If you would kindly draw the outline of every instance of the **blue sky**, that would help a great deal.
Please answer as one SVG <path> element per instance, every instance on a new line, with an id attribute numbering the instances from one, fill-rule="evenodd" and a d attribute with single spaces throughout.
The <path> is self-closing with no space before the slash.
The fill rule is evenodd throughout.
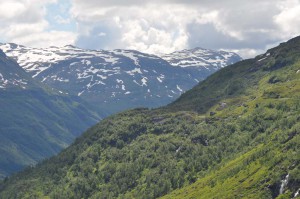
<path id="1" fill-rule="evenodd" d="M 149 1 L 131 0 L 36 0 L 6 0 L 0 2 L 0 42 L 10 42 L 35 47 L 60 46 L 72 44 L 82 48 L 95 49 L 114 49 L 119 48 L 132 49 L 154 54 L 161 54 L 189 48 L 200 47 L 217 50 L 227 50 L 236 52 L 245 58 L 252 57 L 265 51 L 265 50 L 291 38 L 300 35 L 300 0 L 254 0 L 250 1 L 242 0 L 226 0 L 222 1 L 212 0 L 153 0 Z"/>
<path id="2" fill-rule="evenodd" d="M 72 5 L 70 1 L 71 0 L 59 0 L 59 1 L 52 3 L 49 4 L 45 6 L 46 11 L 46 15 L 45 18 L 48 22 L 50 26 L 46 29 L 49 31 L 51 30 L 64 31 L 76 32 L 76 21 L 72 18 L 70 14 L 70 10 Z"/>

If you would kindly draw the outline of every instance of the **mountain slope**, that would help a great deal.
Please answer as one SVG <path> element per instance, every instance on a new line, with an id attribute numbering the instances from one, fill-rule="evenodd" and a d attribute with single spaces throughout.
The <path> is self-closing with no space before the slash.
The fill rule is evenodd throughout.
<path id="1" fill-rule="evenodd" d="M 200 84 L 184 94 L 174 102 L 169 105 L 170 108 L 178 110 L 191 110 L 203 113 L 207 111 L 213 105 L 221 101 L 225 98 L 231 98 L 237 95 L 245 94 L 248 95 L 253 94 L 257 88 L 259 82 L 263 76 L 276 70 L 292 64 L 298 60 L 298 50 L 299 52 L 298 37 L 279 45 L 279 46 L 269 50 L 264 54 L 258 56 L 254 59 L 250 59 L 239 62 L 230 67 L 222 69 L 222 72 L 214 74 Z M 275 76 L 269 81 L 272 83 L 277 83 L 283 81 L 285 81 Z"/>
<path id="2" fill-rule="evenodd" d="M 9 56 L 13 58 L 34 78 L 52 87 L 72 95 L 77 95 L 91 103 L 96 103 L 104 109 L 108 108 L 107 111 L 114 112 L 120 111 L 128 108 L 144 106 L 151 107 L 156 107 L 164 105 L 175 99 L 185 91 L 191 88 L 210 74 L 214 72 L 218 69 L 241 59 L 237 54 L 224 52 L 207 54 L 195 53 L 193 58 L 201 59 L 202 60 L 190 67 L 175 67 L 165 60 L 157 56 L 143 53 L 131 50 L 113 50 L 109 51 L 101 50 L 87 50 L 68 45 L 63 47 L 53 47 L 42 49 L 31 48 L 14 44 L 2 44 L 0 47 Z M 186 53 L 180 56 L 181 62 L 186 58 L 188 60 L 192 58 Z M 171 54 L 167 56 L 169 60 L 177 59 L 177 54 Z M 202 65 L 205 60 L 205 68 Z"/>
<path id="3" fill-rule="evenodd" d="M 26 198 L 43 197 L 58 198 L 157 198 L 164 195 L 168 198 L 274 198 L 292 198 L 300 187 L 299 158 L 300 128 L 299 124 L 300 102 L 300 38 L 296 38 L 253 59 L 246 60 L 222 69 L 183 95 L 175 102 L 166 107 L 154 110 L 138 109 L 124 112 L 105 119 L 87 131 L 69 147 L 58 155 L 36 166 L 11 177 L 3 182 L 0 189 L 0 196 L 6 198 Z"/>
<path id="4" fill-rule="evenodd" d="M 207 70 L 215 71 L 228 65 L 229 65 L 233 64 L 241 60 L 241 57 L 236 54 L 232 52 L 221 51 L 217 51 L 200 48 L 194 48 L 194 49 L 178 51 L 168 54 L 163 55 L 162 58 L 169 62 L 172 66 L 187 68 L 197 68 L 201 70 L 205 73 L 204 71 Z"/>
<path id="5" fill-rule="evenodd" d="M 195 110 L 199 112 L 210 110 L 212 115 L 219 119 L 234 114 L 245 124 L 240 124 L 239 129 L 254 129 L 259 136 L 252 141 L 255 146 L 247 152 L 243 153 L 228 161 L 225 161 L 193 184 L 168 195 L 162 198 L 294 198 L 299 197 L 300 183 L 299 163 L 300 129 L 299 123 L 300 103 L 300 36 L 269 50 L 254 59 L 242 62 L 235 65 L 241 71 L 237 74 L 231 72 L 235 71 L 234 66 L 225 69 L 185 94 L 168 107 L 189 110 Z M 211 93 L 210 103 L 206 97 L 206 84 L 215 85 Z"/>
<path id="6" fill-rule="evenodd" d="M 96 123 L 101 118 L 98 114 L 94 112 L 94 107 L 91 107 L 77 97 L 66 96 L 42 86 L 34 80 L 16 63 L 9 58 L 1 51 L 0 52 L 0 123 L 0 178 L 6 176 L 27 166 L 36 164 L 38 161 L 55 154 L 67 146 L 84 130 L 91 125 Z"/>

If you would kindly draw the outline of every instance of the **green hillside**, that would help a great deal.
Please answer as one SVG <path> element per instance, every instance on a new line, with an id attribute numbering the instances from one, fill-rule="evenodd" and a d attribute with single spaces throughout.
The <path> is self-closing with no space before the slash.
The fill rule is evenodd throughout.
<path id="1" fill-rule="evenodd" d="M 69 147 L 58 155 L 7 179 L 1 184 L 0 197 L 5 198 L 155 198 L 163 196 L 167 198 L 292 198 L 300 188 L 300 153 L 300 38 L 295 38 L 253 59 L 246 60 L 222 69 L 183 95 L 176 101 L 168 106 L 156 110 L 142 109 L 131 110 L 107 118 L 88 130 Z M 281 183 L 288 176 L 287 183 Z"/>

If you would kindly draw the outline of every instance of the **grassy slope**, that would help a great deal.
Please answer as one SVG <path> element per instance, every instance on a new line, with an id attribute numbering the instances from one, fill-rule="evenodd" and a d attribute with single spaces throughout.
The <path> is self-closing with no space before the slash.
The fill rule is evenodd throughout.
<path id="1" fill-rule="evenodd" d="M 284 196 L 290 199 L 300 186 L 299 149 L 300 138 L 299 134 L 300 130 L 299 121 L 299 117 L 293 117 L 288 114 L 284 114 L 284 118 L 275 121 L 283 124 L 274 125 L 263 134 L 263 133 L 255 139 L 256 143 L 261 143 L 249 151 L 240 153 L 233 159 L 223 161 L 222 163 L 205 175 L 199 176 L 197 182 L 184 188 L 173 192 L 162 198 L 266 198 L 277 197 L 279 193 L 280 181 L 289 173 L 291 177 Z M 274 102 L 270 102 L 265 106 L 269 106 Z M 299 111 L 295 112 L 299 116 Z M 266 117 L 271 117 L 271 113 Z M 295 121 L 292 122 L 285 118 Z M 282 198 L 284 195 L 280 195 Z"/>
<path id="2" fill-rule="evenodd" d="M 225 91 L 221 97 L 230 106 L 222 110 L 218 110 L 218 106 L 209 106 L 208 110 L 216 112 L 215 117 L 226 118 L 233 114 L 239 114 L 239 120 L 247 119 L 255 114 L 255 109 L 262 107 L 260 111 L 264 115 L 258 118 L 257 125 L 259 125 L 260 120 L 267 119 L 275 124 L 270 125 L 271 129 L 268 129 L 261 134 L 259 139 L 263 139 L 262 143 L 254 147 L 250 151 L 242 153 L 231 160 L 225 161 L 207 175 L 201 176 L 197 182 L 182 189 L 173 192 L 162 198 L 272 198 L 292 198 L 294 194 L 300 187 L 300 167 L 299 169 L 300 158 L 299 154 L 300 148 L 300 127 L 299 123 L 300 107 L 300 62 L 296 61 L 299 56 L 299 42 L 292 41 L 288 42 L 290 50 L 285 45 L 283 49 L 279 47 L 269 51 L 276 59 L 272 57 L 263 60 L 261 66 L 264 72 L 260 81 L 254 82 L 255 87 L 249 88 L 241 92 L 247 93 L 247 98 L 244 94 L 230 97 Z M 290 181 L 283 195 L 279 195 L 280 181 L 289 173 L 290 175 Z M 186 102 L 186 98 L 190 97 L 195 92 L 191 91 L 177 101 L 180 104 L 173 103 L 179 107 Z M 232 106 L 232 103 L 242 102 L 243 106 Z M 252 59 L 249 63 L 255 67 L 256 63 Z M 226 84 L 222 86 L 224 90 L 230 86 Z M 194 102 L 191 106 L 199 111 Z M 201 85 L 194 90 L 203 89 Z M 213 76 L 223 75 L 219 73 Z M 256 60 L 261 59 L 258 56 Z M 278 60 L 279 56 L 282 60 Z M 256 75 L 260 74 L 256 71 Z"/>
<path id="3" fill-rule="evenodd" d="M 266 198 L 278 197 L 281 180 L 290 172 L 289 183 L 281 197 L 290 197 L 300 186 L 299 162 L 300 102 L 300 71 L 300 63 L 298 59 L 300 52 L 300 42 L 298 38 L 269 51 L 271 55 L 263 60 L 259 61 L 262 57 L 244 61 L 221 70 L 185 94 L 178 100 L 167 107 L 155 110 L 139 109 L 128 111 L 109 117 L 87 131 L 68 148 L 58 155 L 5 181 L 0 188 L 0 196 L 7 198 L 32 198 L 37 197 L 66 198 L 156 198 L 164 195 L 168 198 Z M 214 113 L 211 117 L 210 112 Z"/>

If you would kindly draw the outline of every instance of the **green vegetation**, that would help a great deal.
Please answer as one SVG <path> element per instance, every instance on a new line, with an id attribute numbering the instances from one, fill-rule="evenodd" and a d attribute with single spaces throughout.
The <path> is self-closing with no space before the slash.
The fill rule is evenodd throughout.
<path id="1" fill-rule="evenodd" d="M 88 130 L 69 147 L 58 155 L 7 179 L 0 185 L 0 197 L 6 198 L 157 198 L 162 196 L 169 198 L 292 198 L 300 186 L 300 157 L 299 153 L 300 141 L 300 71 L 300 38 L 297 38 L 268 51 L 270 55 L 259 56 L 254 59 L 246 60 L 225 68 L 216 73 L 168 106 L 156 110 L 139 109 L 123 112 L 105 119 Z M 281 181 L 289 174 L 288 184 L 280 195 Z"/>

